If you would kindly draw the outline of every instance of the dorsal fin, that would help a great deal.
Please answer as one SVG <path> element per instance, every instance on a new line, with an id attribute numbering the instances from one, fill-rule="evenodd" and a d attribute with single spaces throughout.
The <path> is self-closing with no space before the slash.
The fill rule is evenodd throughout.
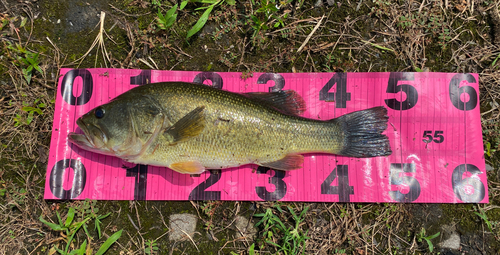
<path id="1" fill-rule="evenodd" d="M 303 99 L 296 91 L 292 90 L 284 90 L 286 91 L 270 92 L 255 92 L 243 93 L 242 95 L 246 96 L 246 97 L 264 104 L 273 108 L 285 114 L 290 115 L 299 115 L 305 111 L 306 107 L 305 101 Z"/>

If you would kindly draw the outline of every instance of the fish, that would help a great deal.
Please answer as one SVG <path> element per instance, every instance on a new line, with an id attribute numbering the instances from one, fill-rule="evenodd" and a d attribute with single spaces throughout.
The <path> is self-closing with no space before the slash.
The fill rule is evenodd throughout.
<path id="1" fill-rule="evenodd" d="M 278 170 L 288 171 L 302 168 L 304 158 L 303 154 L 321 153 L 360 158 L 388 156 L 392 153 L 388 137 L 383 133 L 387 128 L 388 117 L 386 108 L 381 106 L 349 113 L 330 120 L 311 119 L 300 116 L 306 109 L 306 104 L 302 97 L 294 90 L 285 90 L 274 92 L 235 93 L 201 84 L 181 82 L 163 82 L 147 84 L 133 88 L 108 102 L 93 109 L 77 119 L 76 123 L 83 133 L 71 132 L 68 136 L 68 141 L 82 149 L 101 154 L 114 156 L 130 163 L 166 167 L 183 174 L 199 174 L 207 170 L 229 168 L 252 164 Z"/>

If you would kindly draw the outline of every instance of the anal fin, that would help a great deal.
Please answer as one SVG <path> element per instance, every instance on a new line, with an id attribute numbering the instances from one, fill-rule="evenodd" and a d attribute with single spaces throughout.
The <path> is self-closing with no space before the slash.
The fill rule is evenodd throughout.
<path id="1" fill-rule="evenodd" d="M 170 165 L 169 168 L 170 168 L 175 171 L 184 174 L 200 174 L 205 171 L 205 168 L 200 162 L 196 161 L 189 161 L 185 162 L 177 162 Z"/>
<path id="2" fill-rule="evenodd" d="M 304 158 L 302 155 L 298 154 L 291 154 L 287 155 L 283 158 L 277 161 L 262 163 L 259 165 L 266 167 L 277 170 L 283 170 L 285 171 L 298 169 L 302 168 L 303 164 Z"/>

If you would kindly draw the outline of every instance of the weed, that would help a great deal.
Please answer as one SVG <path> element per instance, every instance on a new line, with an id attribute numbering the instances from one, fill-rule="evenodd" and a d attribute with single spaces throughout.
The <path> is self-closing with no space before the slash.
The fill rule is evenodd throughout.
<path id="1" fill-rule="evenodd" d="M 0 183 L 2 186 L 0 188 L 0 197 L 4 197 L 5 196 L 7 191 L 5 183 L 5 181 L 1 180 L 0 179 Z"/>
<path id="2" fill-rule="evenodd" d="M 159 249 L 155 240 L 149 240 L 147 241 L 146 242 L 146 247 L 144 252 L 147 254 L 151 255 L 152 254 L 156 254 L 159 250 Z"/>
<path id="3" fill-rule="evenodd" d="M 89 218 L 94 220 L 94 230 L 98 231 L 98 236 L 99 240 L 102 237 L 100 225 L 102 220 L 109 216 L 112 213 L 108 213 L 104 215 L 98 215 L 97 213 L 99 212 L 99 208 L 95 207 L 95 206 L 97 202 L 96 200 L 91 200 L 87 199 L 80 205 L 75 206 L 77 216 L 80 220 L 84 220 L 85 218 Z M 87 225 L 88 224 L 84 224 L 83 227 L 88 236 Z"/>
<path id="4" fill-rule="evenodd" d="M 177 12 L 178 4 L 176 4 L 164 15 L 162 14 L 160 8 L 158 8 L 158 13 L 156 19 L 157 19 L 158 27 L 161 29 L 165 30 L 169 28 L 173 25 L 176 20 L 177 16 Z M 185 9 L 184 8 L 188 2 L 189 1 L 182 1 L 179 10 Z M 155 1 L 153 1 L 153 4 L 155 4 Z M 159 7 L 161 4 L 157 6 Z"/>
<path id="5" fill-rule="evenodd" d="M 485 155 L 489 157 L 491 159 L 495 157 L 495 155 L 497 155 L 500 150 L 500 128 L 497 124 L 493 123 L 491 124 L 485 124 L 484 123 L 482 133 L 483 131 L 483 140 L 485 148 L 484 151 Z M 493 103 L 492 106 L 494 106 Z"/>
<path id="6" fill-rule="evenodd" d="M 346 254 L 346 250 L 344 249 L 334 249 L 336 250 L 332 253 L 335 254 Z"/>
<path id="7" fill-rule="evenodd" d="M 439 44 L 444 48 L 442 49 L 446 48 L 446 44 L 452 39 L 450 33 L 450 29 L 446 28 L 443 28 L 443 32 L 440 33 L 438 38 L 440 39 Z"/>
<path id="8" fill-rule="evenodd" d="M 485 210 L 482 207 L 478 206 L 478 211 L 480 212 L 473 212 L 477 215 L 482 219 L 483 219 L 487 226 L 489 230 L 494 236 L 496 240 L 500 240 L 500 231 L 498 227 L 500 226 L 500 222 L 498 221 L 491 221 L 486 214 Z"/>
<path id="9" fill-rule="evenodd" d="M 403 29 L 406 29 L 411 27 L 412 26 L 415 19 L 415 15 L 408 15 L 408 17 L 406 16 L 401 16 L 399 17 L 399 21 L 397 25 L 399 27 Z"/>
<path id="10" fill-rule="evenodd" d="M 17 190 L 15 189 L 11 189 L 9 192 L 10 195 L 15 202 L 19 205 L 23 205 L 26 198 L 27 192 L 24 188 L 21 188 Z"/>
<path id="11" fill-rule="evenodd" d="M 335 72 L 335 68 L 332 68 L 337 61 L 336 61 L 335 57 L 331 54 L 327 54 L 326 61 L 328 63 L 323 64 L 324 67 L 326 72 Z"/>
<path id="12" fill-rule="evenodd" d="M 20 44 L 16 44 L 15 47 L 9 43 L 10 44 L 6 47 L 14 53 L 15 53 L 15 57 L 16 61 L 14 62 L 18 67 L 20 65 L 23 76 L 29 85 L 30 84 L 34 70 L 38 71 L 41 75 L 43 72 L 39 65 L 39 53 L 30 52 Z"/>
<path id="13" fill-rule="evenodd" d="M 58 224 L 52 223 L 45 220 L 40 216 L 39 220 L 43 223 L 50 227 L 53 231 L 60 231 L 65 233 L 66 243 L 64 250 L 62 250 L 55 246 L 54 249 L 61 254 L 85 254 L 87 243 L 86 239 L 80 246 L 80 248 L 69 252 L 69 248 L 73 245 L 71 245 L 77 232 L 82 228 L 84 229 L 90 243 L 92 239 L 88 232 L 86 227 L 86 223 L 92 219 L 94 219 L 100 236 L 100 229 L 98 226 L 100 221 L 98 218 L 102 219 L 108 216 L 110 213 L 103 217 L 97 217 L 93 214 L 86 216 L 83 220 L 75 222 L 74 221 L 76 214 L 76 208 L 70 207 L 66 216 L 66 220 L 63 222 L 59 213 L 56 210 L 56 214 L 58 219 Z M 98 250 L 96 254 L 104 254 L 115 241 L 121 236 L 122 230 L 120 230 L 108 238 L 102 245 Z"/>
<path id="14" fill-rule="evenodd" d="M 222 205 L 223 202 L 221 201 L 209 201 L 205 203 L 204 204 L 204 205 L 200 207 L 204 214 L 208 216 L 210 220 L 206 221 L 205 222 L 205 229 L 208 230 L 213 230 L 214 227 L 213 218 L 218 207 Z"/>
<path id="15" fill-rule="evenodd" d="M 293 1 L 290 0 L 282 1 L 277 2 L 276 0 L 264 0 L 258 1 L 252 0 L 252 5 L 259 7 L 254 13 L 250 14 L 250 25 L 253 30 L 253 34 L 252 37 L 254 45 L 255 45 L 256 40 L 260 38 L 258 34 L 262 31 L 268 30 L 271 26 L 275 28 L 285 27 L 284 21 L 288 18 L 289 14 L 287 11 L 282 14 L 278 14 L 279 10 L 283 7 Z"/>
<path id="16" fill-rule="evenodd" d="M 440 232 L 439 232 L 435 234 L 430 236 L 426 236 L 426 232 L 425 228 L 422 228 L 419 234 L 418 241 L 421 242 L 424 240 L 427 242 L 429 249 L 430 252 L 433 252 L 434 247 L 431 241 L 433 239 L 439 236 L 440 234 Z"/>
<path id="17" fill-rule="evenodd" d="M 486 215 L 484 210 L 480 207 L 478 205 L 479 212 L 473 212 L 477 215 L 482 219 L 484 220 L 487 225 L 487 226 L 491 233 L 492 231 L 493 233 L 493 229 L 492 224 L 488 219 L 487 215 Z"/>
<path id="18" fill-rule="evenodd" d="M 23 115 L 17 114 L 14 118 L 14 127 L 16 127 L 22 125 L 30 125 L 34 118 L 34 114 L 37 113 L 38 115 L 42 115 L 42 109 L 46 107 L 46 103 L 40 102 L 40 99 L 36 99 L 33 104 L 33 106 L 30 106 L 30 104 L 23 101 L 22 103 L 23 107 L 20 109 L 28 115 L 25 118 Z"/>
<path id="19" fill-rule="evenodd" d="M 208 20 L 210 14 L 215 7 L 226 3 L 229 5 L 235 5 L 235 0 L 183 0 L 180 5 L 179 10 L 181 10 L 190 2 L 195 2 L 205 4 L 210 4 L 207 6 L 200 7 L 194 10 L 205 10 L 196 23 L 187 33 L 186 39 L 190 38 L 195 34 L 202 29 Z M 176 20 L 177 16 L 177 10 L 178 6 L 176 3 L 164 16 L 158 8 L 157 20 L 158 27 L 165 30 L 172 26 Z M 162 5 L 158 1 L 154 1 L 153 4 L 159 7 Z"/>
<path id="20" fill-rule="evenodd" d="M 307 230 L 304 234 L 299 225 L 304 221 L 304 216 L 308 209 L 307 206 L 298 216 L 290 206 L 287 207 L 293 218 L 295 225 L 288 227 L 283 223 L 279 217 L 275 215 L 273 209 L 268 208 L 265 213 L 253 215 L 256 217 L 263 217 L 255 226 L 257 227 L 262 224 L 264 225 L 264 236 L 265 242 L 274 246 L 278 249 L 278 253 L 282 252 L 285 254 L 295 254 L 304 253 L 305 249 L 305 241 L 310 238 L 307 235 Z M 278 204 L 274 206 L 280 213 L 285 213 Z M 278 243 L 274 241 L 278 239 Z"/>

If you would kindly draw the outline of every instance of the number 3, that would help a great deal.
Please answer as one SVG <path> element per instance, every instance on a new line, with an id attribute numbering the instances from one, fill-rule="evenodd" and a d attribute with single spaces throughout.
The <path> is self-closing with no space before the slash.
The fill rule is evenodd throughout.
<path id="1" fill-rule="evenodd" d="M 287 190 L 287 186 L 283 179 L 285 176 L 285 172 L 272 169 L 265 167 L 258 167 L 257 173 L 261 174 L 265 174 L 270 170 L 274 170 L 274 176 L 269 178 L 269 183 L 273 184 L 276 188 L 274 192 L 267 191 L 266 187 L 260 186 L 256 186 L 256 192 L 258 196 L 262 199 L 266 201 L 276 201 L 282 199 L 286 194 Z"/>

